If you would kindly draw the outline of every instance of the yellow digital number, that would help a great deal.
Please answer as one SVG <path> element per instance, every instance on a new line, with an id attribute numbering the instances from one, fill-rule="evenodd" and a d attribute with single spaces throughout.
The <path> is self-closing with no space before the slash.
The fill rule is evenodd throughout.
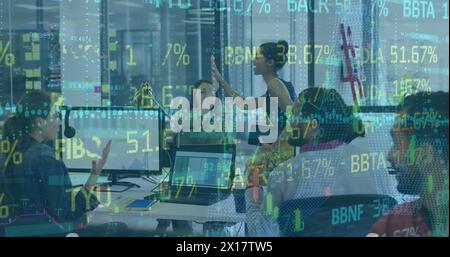
<path id="1" fill-rule="evenodd" d="M 136 139 L 132 139 L 131 136 L 132 135 L 137 134 L 137 131 L 127 131 L 127 143 L 133 145 L 134 145 L 134 149 L 130 150 L 127 150 L 127 153 L 137 153 L 138 149 L 138 141 Z"/>
<path id="2" fill-rule="evenodd" d="M 399 62 L 398 61 L 397 46 L 395 45 L 391 45 L 391 63 L 395 64 L 395 63 Z"/>
<path id="3" fill-rule="evenodd" d="M 153 151 L 153 149 L 150 149 L 150 131 L 148 130 L 144 132 L 143 135 L 145 135 L 146 139 L 146 148 L 141 151 L 143 152 L 145 152 L 143 153 Z"/>
<path id="4" fill-rule="evenodd" d="M 302 161 L 302 177 L 305 179 L 309 179 L 311 176 L 311 171 L 309 167 L 305 167 L 307 166 L 304 164 L 309 163 L 308 159 L 307 161 L 306 159 L 303 163 Z M 307 175 L 304 174 L 306 173 Z"/>

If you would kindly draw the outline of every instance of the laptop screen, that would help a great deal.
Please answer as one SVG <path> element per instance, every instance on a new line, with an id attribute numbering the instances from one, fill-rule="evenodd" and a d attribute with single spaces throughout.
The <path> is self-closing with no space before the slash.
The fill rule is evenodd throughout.
<path id="1" fill-rule="evenodd" d="M 227 189 L 230 184 L 230 174 L 233 157 L 232 153 L 222 153 L 200 152 L 178 151 L 176 153 L 171 184 L 173 186 L 191 186 L 207 188 Z"/>

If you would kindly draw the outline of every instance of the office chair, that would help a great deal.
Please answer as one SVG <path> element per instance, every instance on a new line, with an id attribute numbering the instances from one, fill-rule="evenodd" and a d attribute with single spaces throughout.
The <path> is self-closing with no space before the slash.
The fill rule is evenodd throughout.
<path id="1" fill-rule="evenodd" d="M 397 203 L 395 199 L 386 195 L 363 194 L 359 195 L 350 195 L 323 197 L 319 197 L 290 200 L 283 202 L 280 209 L 278 221 L 281 236 L 294 237 L 303 237 L 307 236 L 312 237 L 364 237 L 369 233 L 372 226 L 379 218 Z"/>

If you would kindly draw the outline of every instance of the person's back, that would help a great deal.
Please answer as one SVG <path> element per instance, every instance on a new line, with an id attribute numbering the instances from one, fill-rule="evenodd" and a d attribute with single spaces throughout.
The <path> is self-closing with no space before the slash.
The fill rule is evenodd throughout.
<path id="1" fill-rule="evenodd" d="M 334 89 L 310 88 L 302 92 L 294 105 L 290 124 L 292 129 L 288 141 L 291 146 L 300 146 L 300 154 L 284 162 L 270 172 L 269 180 L 265 182 L 263 176 L 260 184 L 252 184 L 252 189 L 246 191 L 247 219 L 249 226 L 249 230 L 252 235 L 279 235 L 278 226 L 273 210 L 281 207 L 282 203 L 289 200 L 342 195 L 367 194 L 377 194 L 377 190 L 373 172 L 356 172 L 352 166 L 352 156 L 361 154 L 361 150 L 351 142 L 356 138 L 364 136 L 364 128 L 361 120 L 354 116 L 350 108 L 346 106 L 339 94 Z M 251 181 L 255 181 L 254 175 L 250 173 Z M 267 182 L 267 187 L 261 187 L 261 185 Z M 332 112 L 336 115 L 326 115 Z"/>
<path id="2" fill-rule="evenodd" d="M 6 172 L 6 178 L 9 182 L 9 190 L 14 199 L 14 202 L 19 205 L 15 210 L 15 215 L 20 216 L 28 213 L 55 214 L 54 216 L 62 220 L 67 218 L 56 213 L 67 210 L 53 210 L 48 204 L 52 202 L 47 197 L 53 197 L 52 193 L 57 195 L 70 198 L 71 192 L 64 192 L 63 189 L 70 189 L 71 183 L 66 169 L 64 165 L 61 161 L 56 160 L 54 149 L 47 145 L 34 142 L 27 151 L 23 152 L 23 160 L 20 164 L 11 166 Z M 69 209 L 68 206 L 59 206 L 60 208 Z"/>
<path id="3" fill-rule="evenodd" d="M 17 205 L 14 209 L 14 216 L 19 217 L 28 213 L 39 213 L 43 214 L 47 212 L 46 210 L 45 201 L 41 192 L 42 182 L 43 184 L 42 175 L 44 174 L 39 174 L 36 168 L 40 165 L 40 161 L 51 157 L 51 152 L 50 147 L 42 144 L 34 143 L 27 151 L 23 153 L 23 161 L 16 165 L 11 165 L 5 172 L 5 178 L 8 182 L 8 186 L 11 197 L 10 201 Z"/>
<path id="4" fill-rule="evenodd" d="M 7 182 L 8 193 L 9 213 L 8 218 L 11 222 L 10 226 L 46 224 L 51 226 L 62 234 L 75 228 L 82 225 L 81 218 L 85 212 L 93 209 L 98 205 L 98 201 L 93 194 L 84 189 L 81 190 L 81 193 L 75 194 L 75 190 L 72 186 L 68 172 L 63 162 L 56 159 L 55 150 L 49 146 L 41 143 L 33 142 L 29 148 L 23 153 L 23 161 L 19 164 L 10 166 L 6 169 L 4 178 Z M 25 227 L 20 235 L 33 235 L 32 228 L 28 233 Z M 10 232 L 10 235 L 4 236 L 14 236 L 14 232 Z M 46 233 L 44 230 L 37 233 Z M 54 229 L 51 233 L 55 233 Z"/>

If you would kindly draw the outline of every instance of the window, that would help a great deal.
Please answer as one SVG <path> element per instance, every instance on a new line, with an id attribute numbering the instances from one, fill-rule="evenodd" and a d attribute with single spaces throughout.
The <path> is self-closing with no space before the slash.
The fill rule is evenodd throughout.
<path id="1" fill-rule="evenodd" d="M 284 67 L 279 71 L 280 77 L 288 81 L 292 82 L 297 93 L 308 86 L 308 63 L 303 63 L 300 50 L 308 47 L 308 29 L 312 24 L 308 23 L 308 14 L 300 12 L 292 12 L 288 11 L 288 1 L 263 1 L 255 3 L 252 1 L 243 1 L 229 0 L 227 3 L 229 7 L 227 14 L 229 18 L 227 25 L 229 36 L 228 42 L 222 52 L 226 59 L 225 66 L 229 69 L 230 75 L 230 82 L 238 91 L 247 96 L 251 95 L 255 96 L 259 96 L 265 93 L 266 87 L 262 77 L 253 74 L 252 58 L 258 46 L 266 42 L 276 42 L 280 40 L 286 40 L 289 45 L 288 60 Z"/>
<path id="2" fill-rule="evenodd" d="M 132 105 L 132 96 L 144 81 L 150 83 L 158 100 L 167 106 L 175 95 L 187 94 L 189 86 L 204 77 L 209 78 L 209 58 L 214 48 L 215 16 L 207 1 L 184 1 L 96 0 L 83 2 L 44 0 L 31 4 L 27 1 L 0 1 L 2 7 L 0 11 L 0 48 L 5 51 L 0 68 L 1 98 L 2 104 L 14 104 L 26 90 L 43 90 L 63 94 L 66 104 L 77 106 L 123 106 Z"/>
<path id="3" fill-rule="evenodd" d="M 322 61 L 316 52 L 316 59 L 314 85 L 334 88 L 343 95 L 347 103 L 351 105 L 358 101 L 359 106 L 394 106 L 398 104 L 403 95 L 421 91 L 448 91 L 448 14 L 447 1 L 426 1 L 427 5 L 417 5 L 416 1 L 357 1 L 332 1 L 328 6 L 329 12 L 319 12 L 314 15 L 314 40 L 316 45 L 323 45 Z M 354 95 L 352 91 L 351 81 L 354 81 Z M 350 51 L 353 47 L 355 51 L 355 58 Z M 347 42 L 345 47 L 343 43 L 344 37 Z M 356 81 L 360 81 L 360 87 Z"/>

